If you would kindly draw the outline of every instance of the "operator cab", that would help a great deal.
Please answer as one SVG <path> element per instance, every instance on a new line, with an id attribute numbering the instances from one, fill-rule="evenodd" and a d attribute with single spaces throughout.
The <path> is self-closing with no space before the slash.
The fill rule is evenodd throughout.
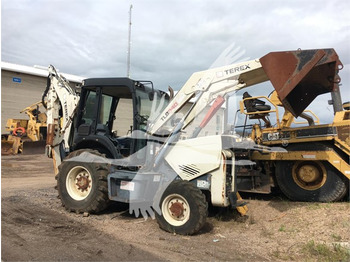
<path id="1" fill-rule="evenodd" d="M 126 157 L 138 151 L 146 145 L 146 135 L 147 121 L 152 112 L 152 108 L 155 109 L 161 104 L 165 107 L 168 103 L 169 97 L 165 92 L 153 89 L 153 83 L 149 81 L 137 81 L 127 78 L 93 78 L 84 80 L 81 90 L 81 96 L 76 115 L 73 140 L 71 143 L 73 150 L 85 148 L 94 148 L 110 158 L 121 158 Z M 133 134 L 134 130 L 139 130 L 137 138 Z M 162 99 L 166 103 L 161 103 Z M 144 133 L 144 137 L 139 136 Z"/>

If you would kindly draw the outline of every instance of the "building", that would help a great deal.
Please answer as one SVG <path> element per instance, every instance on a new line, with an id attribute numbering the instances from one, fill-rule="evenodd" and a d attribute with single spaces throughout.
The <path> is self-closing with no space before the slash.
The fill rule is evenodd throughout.
<path id="1" fill-rule="evenodd" d="M 19 113 L 21 110 L 41 100 L 42 95 L 45 90 L 47 82 L 48 70 L 36 67 L 32 67 L 21 65 L 1 62 L 1 134 L 6 134 L 6 128 L 5 130 L 6 123 L 9 118 L 27 119 L 27 115 Z M 72 87 L 81 83 L 84 77 L 77 76 L 63 73 L 64 77 L 69 81 Z"/>

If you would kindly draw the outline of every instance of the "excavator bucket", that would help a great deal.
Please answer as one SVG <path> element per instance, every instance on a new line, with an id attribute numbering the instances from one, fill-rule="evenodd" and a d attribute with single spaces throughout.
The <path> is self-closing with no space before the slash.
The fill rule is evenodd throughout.
<path id="1" fill-rule="evenodd" d="M 269 78 L 285 108 L 289 111 L 297 118 L 317 96 L 325 93 L 332 92 L 340 81 L 340 77 L 336 74 L 342 68 L 342 64 L 339 59 L 337 54 L 334 49 L 316 49 L 314 50 L 303 50 L 280 52 L 272 52 L 264 56 L 260 60 L 261 64 L 265 72 Z"/>

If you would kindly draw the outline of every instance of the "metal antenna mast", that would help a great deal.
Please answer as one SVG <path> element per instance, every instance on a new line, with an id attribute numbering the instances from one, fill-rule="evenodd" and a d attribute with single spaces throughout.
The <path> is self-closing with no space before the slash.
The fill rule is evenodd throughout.
<path id="1" fill-rule="evenodd" d="M 131 44 L 131 26 L 132 24 L 131 20 L 132 14 L 132 9 L 133 5 L 131 3 L 129 13 L 129 26 L 128 39 L 128 43 L 127 60 L 127 77 L 130 78 L 130 60 Z"/>

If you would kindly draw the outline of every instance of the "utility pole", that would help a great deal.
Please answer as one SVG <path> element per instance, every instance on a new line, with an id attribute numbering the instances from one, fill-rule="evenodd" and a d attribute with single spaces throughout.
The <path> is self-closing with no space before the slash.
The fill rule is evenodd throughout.
<path id="1" fill-rule="evenodd" d="M 133 6 L 131 3 L 129 13 L 129 25 L 128 38 L 128 42 L 127 59 L 127 77 L 130 78 L 130 60 L 131 44 L 131 29 L 132 21 L 131 23 L 132 11 Z"/>

